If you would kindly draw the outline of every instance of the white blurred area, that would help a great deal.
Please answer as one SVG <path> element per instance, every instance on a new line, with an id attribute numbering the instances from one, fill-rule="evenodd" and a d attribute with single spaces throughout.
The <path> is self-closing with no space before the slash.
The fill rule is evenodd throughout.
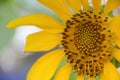
<path id="1" fill-rule="evenodd" d="M 117 69 L 120 74 L 120 67 Z"/>
<path id="2" fill-rule="evenodd" d="M 26 37 L 30 34 L 41 31 L 43 30 L 37 28 L 34 26 L 23 26 L 18 28 L 17 28 L 15 32 L 15 36 L 14 34 L 12 41 L 11 39 L 10 44 L 8 44 L 8 46 L 3 49 L 1 53 L 3 53 L 0 57 L 0 65 L 3 71 L 7 72 L 11 71 L 10 72 L 16 69 L 16 68 L 20 68 L 18 67 L 22 64 L 19 64 L 23 61 L 21 60 L 27 57 L 30 55 L 32 55 L 32 53 L 24 53 L 24 48 L 26 40 Z"/>
<path id="3" fill-rule="evenodd" d="M 106 4 L 107 0 L 101 0 L 101 4 L 103 5 Z M 91 7 L 92 5 L 92 0 L 88 0 L 90 5 Z"/>
<path id="4" fill-rule="evenodd" d="M 118 8 L 114 10 L 113 14 L 115 15 L 119 15 L 120 13 L 120 7 L 118 7 Z"/>

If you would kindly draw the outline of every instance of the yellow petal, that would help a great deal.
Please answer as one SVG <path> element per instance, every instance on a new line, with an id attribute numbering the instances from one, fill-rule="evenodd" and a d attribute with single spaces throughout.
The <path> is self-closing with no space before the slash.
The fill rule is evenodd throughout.
<path id="1" fill-rule="evenodd" d="M 106 62 L 104 65 L 104 70 L 102 75 L 101 80 L 120 80 L 120 76 L 117 70 L 114 65 L 110 62 Z"/>
<path id="2" fill-rule="evenodd" d="M 118 31 L 120 28 L 120 15 L 117 16 L 111 19 L 111 20 L 109 24 L 111 28 L 111 29 L 116 31 L 116 29 L 118 33 L 120 31 Z"/>
<path id="3" fill-rule="evenodd" d="M 120 15 L 119 15 L 115 17 L 109 22 L 109 27 L 115 34 L 115 40 L 116 44 L 120 46 L 120 30 L 119 32 L 120 28 Z"/>
<path id="4" fill-rule="evenodd" d="M 88 0 L 80 0 L 82 5 L 83 5 L 83 7 L 86 11 L 90 9 L 89 8 Z"/>
<path id="5" fill-rule="evenodd" d="M 79 11 L 81 7 L 81 3 L 80 0 L 66 0 L 66 1 L 70 6 L 73 10 L 78 11 Z"/>
<path id="6" fill-rule="evenodd" d="M 93 77 L 89 77 L 89 79 L 87 80 L 95 80 L 95 78 Z"/>
<path id="7" fill-rule="evenodd" d="M 113 55 L 120 63 L 120 50 L 119 49 L 115 49 Z"/>
<path id="8" fill-rule="evenodd" d="M 51 78 L 54 74 L 56 70 L 64 55 L 63 51 L 59 50 L 57 50 L 52 52 L 51 52 L 45 55 L 38 59 L 39 60 L 35 62 L 35 63 L 30 70 L 27 76 L 27 80 L 50 80 Z"/>
<path id="9" fill-rule="evenodd" d="M 112 11 L 116 8 L 120 6 L 120 0 L 108 0 L 105 7 L 104 12 L 104 14 L 107 14 Z"/>
<path id="10" fill-rule="evenodd" d="M 83 75 L 79 75 L 77 78 L 77 80 L 84 80 L 84 76 Z"/>
<path id="11" fill-rule="evenodd" d="M 100 80 L 106 80 L 102 74 L 100 77 Z"/>
<path id="12" fill-rule="evenodd" d="M 55 80 L 69 80 L 70 72 L 71 74 L 72 66 L 69 64 L 67 64 L 63 66 L 58 72 L 57 74 L 56 72 Z"/>
<path id="13" fill-rule="evenodd" d="M 10 28 L 15 28 L 19 26 L 26 25 L 34 25 L 45 30 L 45 31 L 53 33 L 57 33 L 62 32 L 64 27 L 63 26 L 63 25 L 53 18 L 47 15 L 43 14 L 32 14 L 30 15 L 24 16 L 15 20 L 11 21 L 7 26 Z"/>
<path id="14" fill-rule="evenodd" d="M 92 4 L 94 8 L 94 11 L 99 12 L 100 12 L 101 4 L 101 0 L 92 0 Z"/>
<path id="15" fill-rule="evenodd" d="M 52 49 L 57 46 L 60 42 L 61 41 L 61 37 L 57 34 L 51 34 L 53 33 L 49 34 L 51 33 L 41 32 L 36 32 L 38 33 L 30 34 L 27 38 L 25 50 L 27 52 L 33 52 L 46 51 Z"/>
<path id="16" fill-rule="evenodd" d="M 68 20 L 70 17 L 71 16 L 72 16 L 71 12 L 69 11 L 67 6 L 64 1 L 65 0 L 38 0 L 38 1 L 46 6 L 51 9 L 64 21 Z"/>

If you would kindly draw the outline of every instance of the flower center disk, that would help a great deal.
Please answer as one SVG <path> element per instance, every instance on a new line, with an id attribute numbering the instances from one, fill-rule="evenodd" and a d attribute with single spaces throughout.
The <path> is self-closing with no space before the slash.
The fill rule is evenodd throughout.
<path id="1" fill-rule="evenodd" d="M 113 36 L 111 30 L 109 30 L 106 26 L 109 21 L 109 19 L 108 17 L 104 17 L 100 12 L 98 13 L 94 13 L 90 11 L 86 12 L 80 11 L 79 13 L 75 14 L 71 17 L 71 19 L 66 22 L 66 28 L 64 30 L 63 34 L 63 38 L 61 42 L 64 50 L 67 62 L 71 64 L 72 65 L 74 70 L 77 71 L 78 75 L 87 75 L 93 77 L 94 77 L 101 74 L 103 71 L 104 62 L 110 60 L 112 57 L 112 47 L 113 49 L 112 40 Z"/>

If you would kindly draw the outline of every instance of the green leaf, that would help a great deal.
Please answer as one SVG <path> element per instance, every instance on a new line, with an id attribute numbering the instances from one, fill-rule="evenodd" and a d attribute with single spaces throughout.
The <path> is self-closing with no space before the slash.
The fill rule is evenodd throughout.
<path id="1" fill-rule="evenodd" d="M 105 5 L 102 5 L 101 8 L 101 13 L 105 13 L 104 12 Z"/>
<path id="2" fill-rule="evenodd" d="M 77 73 L 74 71 L 72 71 L 70 76 L 69 80 L 76 80 L 77 76 Z"/>
<path id="3" fill-rule="evenodd" d="M 96 76 L 96 80 L 100 80 L 100 77 L 98 76 Z"/>
<path id="4" fill-rule="evenodd" d="M 113 12 L 111 12 L 107 15 L 112 18 L 114 17 L 114 16 Z"/>
<path id="5" fill-rule="evenodd" d="M 84 80 L 88 80 L 89 76 L 84 76 Z"/>
<path id="6" fill-rule="evenodd" d="M 115 65 L 116 68 L 120 67 L 120 62 L 118 61 L 114 58 L 110 61 Z"/>
<path id="7" fill-rule="evenodd" d="M 91 6 L 89 6 L 90 11 L 94 11 L 93 7 Z"/>
<path id="8" fill-rule="evenodd" d="M 54 80 L 56 74 L 60 69 L 60 68 L 66 64 L 66 62 L 65 58 L 64 58 L 59 65 L 55 73 L 51 79 L 49 80 Z"/>

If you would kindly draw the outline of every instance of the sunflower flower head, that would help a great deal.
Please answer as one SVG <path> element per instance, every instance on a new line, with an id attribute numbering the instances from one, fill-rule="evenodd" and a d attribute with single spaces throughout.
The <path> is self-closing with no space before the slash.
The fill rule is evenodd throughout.
<path id="1" fill-rule="evenodd" d="M 76 80 L 84 80 L 84 76 L 88 76 L 90 80 L 95 80 L 96 76 L 100 76 L 100 80 L 120 80 L 120 76 L 117 70 L 110 61 L 114 58 L 116 58 L 119 62 L 120 60 L 120 53 L 119 49 L 120 43 L 120 35 L 119 37 L 120 31 L 119 32 L 120 26 L 120 15 L 114 17 L 110 17 L 108 14 L 120 5 L 120 1 L 118 0 L 108 0 L 104 8 L 104 11 L 101 10 L 102 5 L 101 4 L 101 0 L 91 0 L 92 4 L 93 10 L 90 9 L 88 0 L 53 0 L 51 3 L 51 0 L 37 0 L 41 3 L 45 5 L 51 9 L 62 19 L 64 23 L 61 23 L 57 21 L 53 18 L 47 15 L 43 14 L 34 14 L 23 17 L 13 21 L 8 24 L 8 27 L 13 28 L 17 26 L 26 25 L 34 25 L 38 27 L 43 29 L 43 31 L 29 35 L 27 38 L 27 42 L 26 44 L 25 51 L 29 52 L 32 51 L 46 51 L 51 49 L 57 46 L 58 44 L 59 48 L 58 47 L 57 50 L 51 52 L 45 55 L 38 60 L 32 67 L 28 74 L 27 80 L 50 80 L 54 75 L 54 80 L 69 80 L 69 76 L 73 70 L 78 75 Z M 56 70 L 59 64 L 64 57 L 67 63 L 61 68 L 57 71 Z M 71 8 L 74 12 L 70 12 L 69 8 Z M 53 74 L 56 73 L 55 75 Z"/>
<path id="2" fill-rule="evenodd" d="M 80 13 L 74 14 L 72 18 L 66 22 L 66 28 L 64 29 L 63 36 L 63 40 L 61 41 L 62 43 L 66 58 L 67 58 L 68 63 L 72 64 L 73 68 L 77 71 L 79 75 L 83 74 L 84 75 L 88 75 L 92 77 L 94 76 L 94 77 L 101 74 L 103 71 L 104 62 L 107 61 L 111 60 L 113 51 L 113 45 L 114 41 L 113 36 L 114 36 L 110 29 L 106 27 L 108 25 L 109 19 L 108 17 L 103 17 L 101 14 L 101 12 L 97 13 L 97 14 L 90 11 L 80 11 Z"/>

